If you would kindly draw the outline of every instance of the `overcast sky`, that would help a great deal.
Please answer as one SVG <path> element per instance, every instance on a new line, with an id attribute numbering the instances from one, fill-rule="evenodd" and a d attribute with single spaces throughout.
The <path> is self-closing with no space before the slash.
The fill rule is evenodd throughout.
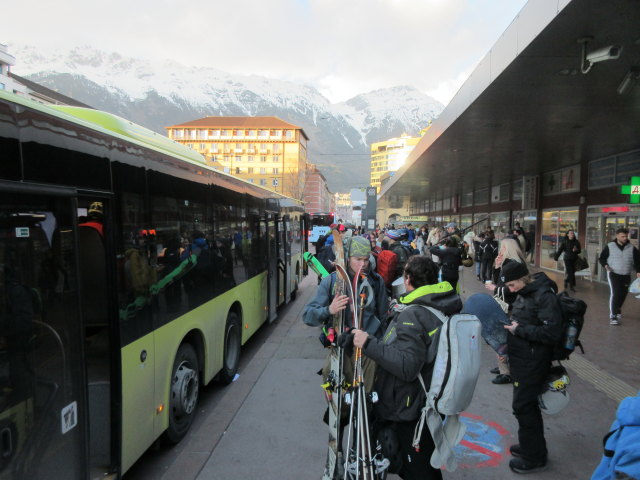
<path id="1" fill-rule="evenodd" d="M 314 85 L 333 102 L 343 101 L 357 94 L 395 85 L 410 85 L 446 104 L 523 7 L 527 0 L 186 0 L 111 0 L 107 2 L 68 0 L 45 2 L 41 0 L 10 1 L 2 7 L 3 24 L 0 30 L 0 43 L 63 48 L 88 45 L 127 56 L 154 59 L 173 59 L 185 65 L 208 66 L 232 73 L 253 74 Z M 20 75 L 19 59 L 14 71 Z"/>

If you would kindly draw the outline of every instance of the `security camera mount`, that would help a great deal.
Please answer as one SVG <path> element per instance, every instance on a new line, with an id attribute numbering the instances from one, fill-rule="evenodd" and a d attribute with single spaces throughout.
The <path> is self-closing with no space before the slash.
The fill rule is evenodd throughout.
<path id="1" fill-rule="evenodd" d="M 584 37 L 578 38 L 577 42 L 582 45 L 581 54 L 581 74 L 587 74 L 594 65 L 586 60 L 586 51 L 588 43 L 594 39 L 590 36 L 586 36 Z M 585 66 L 585 63 L 589 64 Z"/>

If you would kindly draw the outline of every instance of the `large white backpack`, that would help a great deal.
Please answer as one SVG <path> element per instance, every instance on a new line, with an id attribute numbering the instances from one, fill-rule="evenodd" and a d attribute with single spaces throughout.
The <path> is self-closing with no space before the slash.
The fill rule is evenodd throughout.
<path id="1" fill-rule="evenodd" d="M 434 468 L 446 467 L 449 472 L 458 468 L 453 448 L 463 439 L 467 427 L 459 420 L 459 414 L 465 410 L 471 402 L 479 374 L 481 358 L 480 341 L 481 326 L 477 316 L 468 314 L 456 314 L 449 318 L 435 308 L 426 307 L 442 321 L 437 342 L 432 343 L 432 348 L 437 347 L 431 383 L 428 391 L 420 374 L 418 378 L 426 393 L 426 403 L 415 431 L 413 446 L 419 449 L 419 440 L 426 422 L 435 444 L 435 449 L 430 461 Z M 444 421 L 441 416 L 445 416 Z"/>

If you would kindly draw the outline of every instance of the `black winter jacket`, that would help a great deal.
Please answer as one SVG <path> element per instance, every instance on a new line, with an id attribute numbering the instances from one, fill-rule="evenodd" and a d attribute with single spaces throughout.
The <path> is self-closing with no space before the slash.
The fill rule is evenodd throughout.
<path id="1" fill-rule="evenodd" d="M 495 260 L 498 254 L 498 242 L 493 239 L 486 239 L 480 244 L 481 256 L 481 261 Z"/>
<path id="2" fill-rule="evenodd" d="M 547 275 L 541 272 L 534 275 L 534 281 L 520 290 L 514 303 L 510 319 L 519 323 L 514 335 L 508 335 L 508 351 L 511 374 L 514 380 L 524 384 L 543 383 L 546 379 L 551 362 L 554 345 L 559 341 L 562 334 L 562 314 L 560 304 L 556 296 L 557 286 Z"/>
<path id="3" fill-rule="evenodd" d="M 370 336 L 362 352 L 378 364 L 375 386 L 380 400 L 375 405 L 376 412 L 381 418 L 391 421 L 411 421 L 417 419 L 425 402 L 425 394 L 418 380 L 418 374 L 422 374 L 426 387 L 430 385 L 433 368 L 434 355 L 428 358 L 429 348 L 433 341 L 437 342 L 441 321 L 424 306 L 430 306 L 449 316 L 460 311 L 462 307 L 462 301 L 448 282 L 442 282 L 435 285 L 426 285 L 417 289 L 402 297 L 400 301 L 405 307 L 400 314 L 394 317 L 382 338 L 377 339 Z"/>
<path id="4" fill-rule="evenodd" d="M 554 257 L 556 261 L 564 251 L 564 260 L 568 262 L 572 262 L 576 260 L 578 255 L 581 251 L 581 247 L 580 243 L 577 238 L 571 239 L 564 237 Z M 576 247 L 576 251 L 572 250 Z"/>

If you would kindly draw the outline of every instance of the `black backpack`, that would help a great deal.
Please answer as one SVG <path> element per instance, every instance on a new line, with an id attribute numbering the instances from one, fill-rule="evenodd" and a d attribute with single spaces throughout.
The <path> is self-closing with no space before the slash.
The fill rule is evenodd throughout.
<path id="1" fill-rule="evenodd" d="M 557 295 L 562 312 L 563 322 L 562 335 L 560 341 L 555 345 L 552 360 L 567 360 L 577 346 L 584 355 L 584 348 L 579 338 L 584 322 L 584 318 L 587 308 L 587 304 L 582 300 L 572 297 L 564 291 Z"/>
<path id="2" fill-rule="evenodd" d="M 394 280 L 402 276 L 404 271 L 404 267 L 408 260 L 414 253 L 412 248 L 399 242 L 396 242 L 390 245 L 390 250 L 397 255 L 398 259 Z"/>

